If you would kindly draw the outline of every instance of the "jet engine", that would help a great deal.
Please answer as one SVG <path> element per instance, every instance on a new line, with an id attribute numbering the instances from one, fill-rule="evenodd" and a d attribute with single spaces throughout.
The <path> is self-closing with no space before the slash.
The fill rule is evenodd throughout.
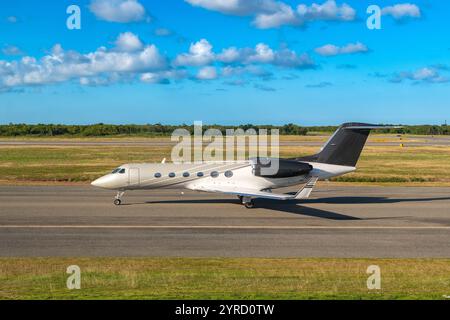
<path id="1" fill-rule="evenodd" d="M 293 160 L 282 159 L 266 158 L 255 158 L 257 159 L 252 159 L 253 173 L 255 176 L 269 178 L 286 178 L 307 175 L 313 168 L 310 164 Z M 274 161 L 278 161 L 278 165 L 277 167 Z"/>

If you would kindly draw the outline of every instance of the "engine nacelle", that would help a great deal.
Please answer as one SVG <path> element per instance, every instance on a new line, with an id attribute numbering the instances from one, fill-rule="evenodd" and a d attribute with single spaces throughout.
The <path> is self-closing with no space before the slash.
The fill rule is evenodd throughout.
<path id="1" fill-rule="evenodd" d="M 309 174 L 309 173 L 313 168 L 310 164 L 293 160 L 278 159 L 270 158 L 256 158 L 252 159 L 253 173 L 256 176 L 268 178 L 284 178 L 295 177 Z M 278 169 L 276 165 L 271 166 L 273 161 L 278 161 Z"/>

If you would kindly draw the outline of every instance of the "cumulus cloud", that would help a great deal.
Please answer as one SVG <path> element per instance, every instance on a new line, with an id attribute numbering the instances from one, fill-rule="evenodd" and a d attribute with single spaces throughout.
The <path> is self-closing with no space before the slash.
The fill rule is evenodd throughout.
<path id="1" fill-rule="evenodd" d="M 324 20 L 325 21 L 353 21 L 356 17 L 356 11 L 351 7 L 345 3 L 340 6 L 337 5 L 336 1 L 332 0 L 328 0 L 322 4 L 318 4 L 314 3 L 310 6 L 305 5 L 301 3 L 297 8 L 297 12 L 300 18 L 304 21 Z"/>
<path id="2" fill-rule="evenodd" d="M 88 8 L 95 14 L 98 19 L 107 21 L 112 22 L 122 23 L 137 22 L 144 20 L 146 17 L 146 11 L 142 4 L 135 0 L 92 0 Z"/>
<path id="3" fill-rule="evenodd" d="M 4 61 L 0 60 L 0 87 L 7 88 L 35 85 L 40 85 L 63 82 L 75 79 L 80 79 L 80 84 L 99 84 L 106 79 L 110 82 L 115 78 L 111 75 L 118 74 L 121 78 L 132 77 L 138 73 L 166 70 L 167 66 L 166 58 L 160 54 L 158 49 L 153 45 L 148 45 L 137 51 L 132 52 L 112 50 L 102 47 L 93 52 L 82 54 L 75 51 L 66 51 L 58 44 L 53 47 L 50 54 L 46 55 L 39 60 L 33 57 L 26 56 L 17 61 Z"/>
<path id="4" fill-rule="evenodd" d="M 143 44 L 137 35 L 134 34 L 130 32 L 126 32 L 120 34 L 115 43 L 118 50 L 121 51 L 131 52 L 141 50 L 143 46 Z"/>
<path id="5" fill-rule="evenodd" d="M 448 77 L 441 75 L 438 69 L 434 67 L 424 67 L 411 72 L 412 71 L 406 71 L 397 73 L 392 76 L 388 81 L 395 83 L 400 83 L 409 80 L 415 83 L 446 83 L 450 81 Z"/>
<path id="6" fill-rule="evenodd" d="M 290 6 L 283 3 L 279 3 L 279 5 L 275 11 L 270 13 L 261 13 L 257 14 L 254 20 L 254 25 L 261 29 L 265 29 L 274 28 L 284 25 L 292 25 L 301 24 L 301 21 L 294 11 Z"/>
<path id="7" fill-rule="evenodd" d="M 306 54 L 299 55 L 295 52 L 286 48 L 276 51 L 271 48 L 266 44 L 262 43 L 257 44 L 254 48 L 240 48 L 232 47 L 223 49 L 220 53 L 216 54 L 213 50 L 213 46 L 204 38 L 199 41 L 191 44 L 189 52 L 178 55 L 174 61 L 174 65 L 179 66 L 205 66 L 215 62 L 220 62 L 228 64 L 238 63 L 239 64 L 270 64 L 283 67 L 296 68 L 313 68 L 315 65 L 313 60 Z"/>
<path id="8" fill-rule="evenodd" d="M 178 66 L 203 66 L 211 63 L 214 59 L 214 54 L 212 51 L 212 46 L 206 39 L 202 39 L 195 43 L 191 43 L 189 53 L 185 53 L 177 56 L 174 63 Z"/>
<path id="9" fill-rule="evenodd" d="M 59 44 L 55 45 L 50 52 L 41 57 L 24 56 L 13 61 L 5 60 L 0 60 L 0 91 L 4 92 L 19 88 L 66 82 L 76 82 L 85 86 L 104 86 L 116 83 L 140 81 L 146 83 L 158 83 L 165 84 L 186 79 L 211 80 L 225 77 L 230 82 L 245 78 L 248 82 L 250 78 L 255 78 L 265 81 L 275 78 L 270 68 L 301 69 L 316 68 L 315 62 L 306 54 L 298 53 L 285 47 L 277 50 L 264 43 L 260 43 L 252 48 L 228 47 L 216 53 L 213 49 L 213 45 L 204 38 L 191 44 L 188 52 L 179 54 L 171 61 L 159 51 L 155 45 L 143 43 L 138 36 L 130 32 L 125 32 L 118 35 L 111 49 L 103 46 L 92 52 L 82 53 L 71 50 L 66 50 Z M 9 53 L 18 52 L 10 48 Z"/>
<path id="10" fill-rule="evenodd" d="M 217 78 L 217 71 L 215 67 L 211 66 L 207 66 L 200 69 L 197 74 L 197 79 L 204 80 L 212 80 Z"/>
<path id="11" fill-rule="evenodd" d="M 368 47 L 365 45 L 359 42 L 355 43 L 351 43 L 346 45 L 342 47 L 337 46 L 332 44 L 328 44 L 321 47 L 315 49 L 315 52 L 323 56 L 334 56 L 344 54 L 366 53 L 369 51 Z"/>
<path id="12" fill-rule="evenodd" d="M 283 48 L 277 51 L 269 47 L 267 44 L 259 43 L 253 48 L 244 48 L 238 49 L 234 47 L 224 49 L 221 53 L 216 56 L 216 60 L 225 63 L 238 63 L 246 65 L 251 64 L 268 64 L 290 68 L 314 68 L 316 63 L 305 53 L 300 55 L 293 51 L 286 48 Z"/>
<path id="13" fill-rule="evenodd" d="M 184 0 L 188 3 L 194 6 L 201 7 L 209 10 L 216 11 L 226 14 L 237 15 L 251 15 L 257 12 L 272 12 L 277 8 L 277 3 L 273 0 Z"/>
<path id="14" fill-rule="evenodd" d="M 406 18 L 420 18 L 421 16 L 421 11 L 419 7 L 417 5 L 408 3 L 403 3 L 405 4 L 398 4 L 391 6 L 384 7 L 382 10 L 382 14 L 385 15 L 389 15 L 393 17 L 394 19 L 398 20 Z"/>
<path id="15" fill-rule="evenodd" d="M 314 21 L 353 21 L 356 17 L 356 11 L 346 3 L 338 5 L 335 0 L 328 0 L 320 4 L 315 3 L 308 5 L 301 4 L 294 8 L 285 2 L 272 0 L 184 0 L 194 6 L 231 15 L 244 16 L 251 16 L 254 18 L 253 23 L 256 27 L 263 29 L 272 28 L 276 28 L 284 25 L 301 26 Z"/>

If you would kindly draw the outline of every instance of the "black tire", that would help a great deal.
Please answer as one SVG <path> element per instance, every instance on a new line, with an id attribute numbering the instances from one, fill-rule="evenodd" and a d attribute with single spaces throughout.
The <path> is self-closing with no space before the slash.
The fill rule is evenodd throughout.
<path id="1" fill-rule="evenodd" d="M 114 205 L 118 206 L 121 205 L 121 200 L 119 199 L 115 199 L 114 201 Z"/>
<path id="2" fill-rule="evenodd" d="M 254 208 L 254 203 L 255 202 L 252 201 L 244 203 L 244 206 L 248 209 Z"/>

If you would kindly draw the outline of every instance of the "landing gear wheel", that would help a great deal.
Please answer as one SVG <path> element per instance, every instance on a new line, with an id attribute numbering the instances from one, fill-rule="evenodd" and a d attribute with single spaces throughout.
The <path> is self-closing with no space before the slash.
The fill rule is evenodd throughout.
<path id="1" fill-rule="evenodd" d="M 121 191 L 118 191 L 114 201 L 114 205 L 118 206 L 121 205 L 122 202 L 121 199 L 123 196 L 125 192 Z"/>
<path id="2" fill-rule="evenodd" d="M 252 201 L 248 202 L 246 202 L 245 201 L 244 206 L 248 209 L 254 208 L 254 202 Z"/>

